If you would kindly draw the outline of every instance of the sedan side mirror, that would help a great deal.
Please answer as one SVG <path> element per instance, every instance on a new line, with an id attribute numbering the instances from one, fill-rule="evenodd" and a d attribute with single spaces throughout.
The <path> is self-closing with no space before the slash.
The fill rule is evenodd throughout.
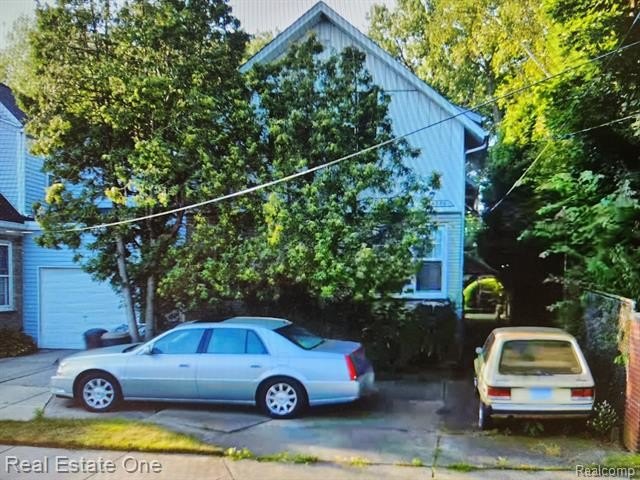
<path id="1" fill-rule="evenodd" d="M 482 355 L 483 353 L 483 348 L 481 347 L 476 347 L 475 349 L 475 353 L 478 355 Z"/>
<path id="2" fill-rule="evenodd" d="M 153 344 L 146 344 L 142 349 L 140 353 L 144 355 L 153 355 L 154 351 L 154 349 Z"/>

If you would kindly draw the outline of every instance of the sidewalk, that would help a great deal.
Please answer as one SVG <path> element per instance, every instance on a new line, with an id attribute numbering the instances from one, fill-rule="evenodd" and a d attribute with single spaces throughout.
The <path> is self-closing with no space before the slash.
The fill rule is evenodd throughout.
<path id="1" fill-rule="evenodd" d="M 493 480 L 562 480 L 575 479 L 575 471 L 532 472 L 509 470 L 485 470 L 466 473 L 443 469 L 434 469 L 427 467 L 408 467 L 389 465 L 378 465 L 358 467 L 326 463 L 307 465 L 299 465 L 270 462 L 263 463 L 250 460 L 233 461 L 227 458 L 194 455 L 104 451 L 76 451 L 57 449 L 0 445 L 0 478 L 8 480 L 55 479 L 68 480 L 103 479 L 114 480 L 118 479 L 191 480 L 205 479 L 210 480 L 353 480 L 376 479 L 395 480 L 436 479 L 451 480 L 458 479 L 481 480 L 489 477 Z M 38 471 L 26 472 L 28 467 Z M 84 473 L 68 473 L 79 470 Z M 22 472 L 16 472 L 21 466 Z M 96 469 L 103 472 L 96 473 Z"/>

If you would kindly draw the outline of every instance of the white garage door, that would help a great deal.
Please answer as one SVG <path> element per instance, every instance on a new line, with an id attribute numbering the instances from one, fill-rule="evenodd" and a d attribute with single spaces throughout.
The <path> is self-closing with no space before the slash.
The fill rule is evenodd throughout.
<path id="1" fill-rule="evenodd" d="M 94 282 L 89 275 L 78 268 L 41 268 L 40 273 L 40 330 L 39 347 L 44 348 L 84 348 L 83 332 L 92 328 L 103 328 L 109 330 L 126 322 L 124 311 L 121 305 L 121 299 L 108 283 Z"/>

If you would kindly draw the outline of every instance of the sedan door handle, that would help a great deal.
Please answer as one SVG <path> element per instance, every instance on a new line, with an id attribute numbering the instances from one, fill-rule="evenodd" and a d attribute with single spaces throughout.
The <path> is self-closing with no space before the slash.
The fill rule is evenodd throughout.
<path id="1" fill-rule="evenodd" d="M 179 364 L 178 366 L 181 368 L 187 368 L 191 365 L 187 364 Z"/>
<path id="2" fill-rule="evenodd" d="M 250 365 L 250 368 L 261 368 L 261 365 L 253 364 L 254 365 Z"/>

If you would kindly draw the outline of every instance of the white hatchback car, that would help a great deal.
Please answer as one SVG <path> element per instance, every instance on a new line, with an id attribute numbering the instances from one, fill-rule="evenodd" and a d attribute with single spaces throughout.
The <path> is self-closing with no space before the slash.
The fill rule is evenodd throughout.
<path id="1" fill-rule="evenodd" d="M 478 427 L 482 430 L 490 427 L 492 417 L 517 417 L 540 418 L 563 417 L 588 417 L 592 412 L 595 395 L 594 381 L 587 363 L 575 338 L 563 330 L 543 327 L 511 327 L 494 329 L 482 347 L 477 347 L 474 364 L 475 376 L 474 381 L 479 398 Z"/>

